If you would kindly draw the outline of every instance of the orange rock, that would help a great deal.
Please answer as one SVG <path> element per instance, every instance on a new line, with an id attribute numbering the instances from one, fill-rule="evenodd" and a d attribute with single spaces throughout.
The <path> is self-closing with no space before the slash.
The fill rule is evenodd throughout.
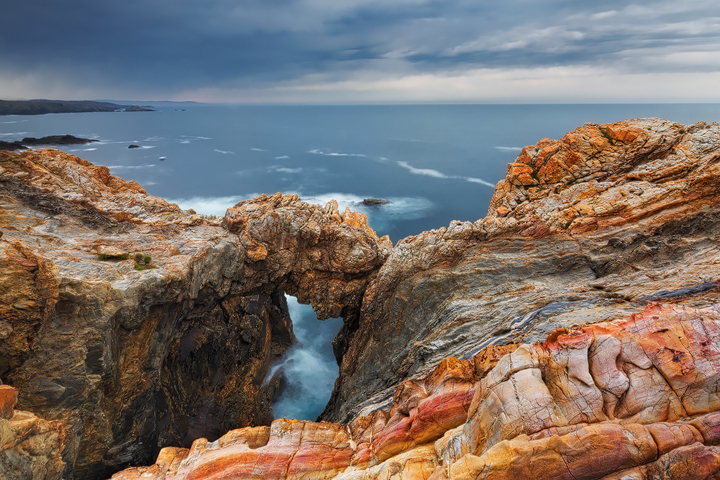
<path id="1" fill-rule="evenodd" d="M 11 419 L 13 415 L 13 411 L 17 402 L 17 393 L 16 389 L 10 386 L 6 385 L 0 385 L 0 419 Z"/>

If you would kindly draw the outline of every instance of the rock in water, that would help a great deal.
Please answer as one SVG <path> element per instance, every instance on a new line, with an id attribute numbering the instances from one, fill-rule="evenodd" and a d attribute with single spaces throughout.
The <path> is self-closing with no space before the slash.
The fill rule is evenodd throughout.
<path id="1" fill-rule="evenodd" d="M 720 125 L 700 123 L 687 127 L 658 119 L 638 119 L 606 125 L 587 124 L 559 139 L 524 148 L 497 187 L 487 217 L 403 239 L 393 249 L 388 238 L 378 239 L 360 214 L 307 205 L 290 195 L 263 196 L 231 207 L 222 222 L 187 213 L 79 159 L 50 150 L 0 156 L 2 190 L 4 236 L 0 237 L 0 319 L 2 377 L 19 390 L 18 405 L 50 420 L 57 446 L 33 458 L 56 465 L 61 450 L 66 476 L 92 478 L 128 463 L 143 464 L 161 446 L 155 465 L 119 471 L 113 479 L 414 479 L 706 479 L 720 476 L 720 373 L 719 238 Z M 280 290 L 312 302 L 319 317 L 342 315 L 345 323 L 334 345 L 342 372 L 323 417 L 335 423 L 284 420 L 228 431 L 227 415 L 246 425 L 268 419 L 261 400 L 272 394 L 247 378 L 261 379 L 269 358 L 291 342 L 291 325 L 284 318 Z M 151 253 L 158 270 L 131 271 L 132 260 L 104 262 L 97 258 L 98 246 Z M 224 358 L 242 372 L 224 367 Z"/>
<path id="2" fill-rule="evenodd" d="M 364 205 L 372 206 L 388 204 L 392 202 L 388 201 L 390 200 L 380 199 L 371 198 L 367 198 L 360 202 Z"/>

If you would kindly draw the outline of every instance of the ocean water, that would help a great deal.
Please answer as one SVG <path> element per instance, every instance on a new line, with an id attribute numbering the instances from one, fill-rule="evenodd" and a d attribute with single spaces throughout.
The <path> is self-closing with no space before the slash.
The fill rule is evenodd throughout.
<path id="1" fill-rule="evenodd" d="M 660 117 L 684 124 L 720 121 L 720 104 L 514 105 L 396 105 L 374 106 L 236 106 L 161 104 L 156 112 L 100 113 L 0 117 L 0 140 L 13 141 L 28 136 L 67 134 L 97 139 L 97 143 L 61 148 L 96 164 L 109 166 L 112 174 L 142 184 L 148 192 L 199 212 L 221 215 L 236 202 L 265 193 L 297 193 L 305 201 L 322 204 L 334 198 L 344 208 L 362 211 L 379 235 L 388 234 L 394 243 L 407 236 L 448 225 L 451 220 L 474 221 L 485 216 L 496 182 L 505 177 L 506 165 L 514 159 L 522 148 L 544 138 L 557 138 L 587 122 L 603 123 L 639 117 Z M 280 363 L 289 381 L 274 406 L 276 417 L 315 419 L 327 402 L 338 370 L 329 344 L 342 323 L 339 319 L 317 322 L 311 308 L 289 299 L 292 317 L 300 344 L 292 349 Z M 391 201 L 384 206 L 362 206 L 363 198 L 379 198 Z M 142 148 L 127 149 L 133 143 Z"/>

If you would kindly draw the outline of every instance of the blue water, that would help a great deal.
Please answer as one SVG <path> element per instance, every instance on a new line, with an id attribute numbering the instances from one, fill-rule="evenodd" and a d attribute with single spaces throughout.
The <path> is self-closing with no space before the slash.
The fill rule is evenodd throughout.
<path id="1" fill-rule="evenodd" d="M 658 116 L 683 124 L 720 121 L 720 104 L 558 105 L 414 105 L 392 106 L 183 106 L 162 105 L 157 112 L 72 114 L 0 117 L 0 140 L 13 141 L 23 137 L 67 134 L 98 139 L 98 143 L 63 148 L 95 164 L 109 166 L 113 174 L 140 183 L 151 193 L 202 213 L 221 214 L 236 202 L 263 193 L 298 193 L 303 200 L 325 204 L 330 198 L 367 214 L 369 223 L 380 235 L 389 234 L 393 243 L 406 236 L 447 225 L 451 220 L 476 220 L 485 216 L 495 183 L 505 176 L 506 164 L 512 161 L 523 146 L 533 144 L 543 137 L 558 138 L 586 122 L 603 123 L 638 117 Z M 317 322 L 311 309 L 291 301 L 291 313 L 301 344 L 284 359 L 284 369 L 293 380 L 275 406 L 275 416 L 314 419 L 324 408 L 337 373 L 329 344 L 341 321 Z M 390 205 L 363 207 L 359 202 L 368 197 L 391 200 Z M 131 143 L 143 147 L 128 150 Z"/>

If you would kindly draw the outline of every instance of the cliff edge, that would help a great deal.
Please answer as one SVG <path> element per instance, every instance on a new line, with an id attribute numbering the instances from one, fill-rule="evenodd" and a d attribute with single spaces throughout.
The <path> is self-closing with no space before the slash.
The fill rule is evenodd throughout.
<path id="1" fill-rule="evenodd" d="M 52 150 L 0 155 L 2 238 L 0 294 L 1 372 L 4 390 L 18 395 L 0 406 L 0 432 L 26 432 L 4 446 L 0 469 L 12 462 L 41 478 L 93 478 L 128 464 L 156 464 L 119 471 L 112 479 L 412 479 L 706 479 L 720 476 L 720 384 L 719 235 L 720 125 L 699 123 L 688 127 L 659 119 L 638 119 L 604 125 L 586 124 L 558 140 L 543 140 L 524 149 L 498 184 L 487 217 L 402 239 L 395 247 L 375 235 L 360 214 L 307 205 L 294 196 L 264 196 L 236 205 L 221 219 L 189 214 L 77 158 Z M 292 328 L 281 291 L 312 303 L 320 318 L 342 315 L 345 323 L 334 344 L 341 374 L 321 422 L 268 419 L 273 382 L 261 382 L 269 361 L 292 342 Z M 15 419 L 36 415 L 37 431 L 21 430 Z"/>
<path id="2" fill-rule="evenodd" d="M 55 469 L 63 461 L 62 478 L 102 478 L 126 466 L 152 462 L 161 446 L 188 446 L 198 437 L 216 438 L 234 427 L 269 424 L 274 417 L 270 406 L 279 378 L 264 382 L 269 364 L 295 341 L 283 291 L 314 305 L 319 317 L 356 315 L 366 284 L 388 255 L 391 245 L 368 228 L 363 214 L 339 211 L 333 201 L 323 208 L 301 202 L 293 195 L 262 196 L 236 205 L 223 219 L 194 214 L 147 194 L 138 184 L 109 175 L 109 170 L 56 150 L 48 149 L 18 153 L 0 153 L 0 379 L 17 390 L 17 408 L 55 423 L 57 436 L 66 439 L 54 460 L 27 447 L 24 455 L 0 455 L 0 474 L 9 475 L 45 460 Z"/>

